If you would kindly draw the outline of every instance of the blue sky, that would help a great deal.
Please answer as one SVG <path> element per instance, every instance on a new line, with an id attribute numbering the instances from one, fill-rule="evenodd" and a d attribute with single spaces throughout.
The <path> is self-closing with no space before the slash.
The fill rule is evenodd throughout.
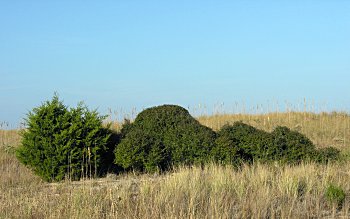
<path id="1" fill-rule="evenodd" d="M 74 106 L 82 100 L 92 108 L 98 108 L 101 113 L 106 113 L 108 108 L 130 110 L 134 107 L 138 109 L 155 105 L 167 103 L 178 104 L 186 107 L 204 104 L 210 109 L 218 103 L 224 103 L 228 108 L 233 107 L 235 103 L 244 101 L 249 105 L 263 104 L 269 101 L 289 102 L 296 104 L 305 98 L 316 103 L 326 103 L 331 110 L 349 110 L 350 78 L 350 1 L 315 0 L 299 1 L 128 1 L 31 1 L 1 0 L 0 8 L 0 121 L 8 121 L 15 125 L 34 107 L 51 98 L 56 90 L 67 105 Z"/>

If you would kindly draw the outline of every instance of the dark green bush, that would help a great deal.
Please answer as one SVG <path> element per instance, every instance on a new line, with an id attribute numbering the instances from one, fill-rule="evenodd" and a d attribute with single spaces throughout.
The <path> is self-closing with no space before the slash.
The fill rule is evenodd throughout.
<path id="1" fill-rule="evenodd" d="M 212 155 L 215 161 L 216 161 L 222 164 L 238 164 L 242 162 L 243 162 L 242 155 L 242 151 L 239 151 L 238 144 L 238 140 L 234 137 L 234 133 L 232 129 L 232 127 L 225 125 L 217 134 L 216 142 L 215 140 L 216 145 L 212 150 Z"/>
<path id="2" fill-rule="evenodd" d="M 148 171 L 163 170 L 167 169 L 173 165 L 186 164 L 201 164 L 211 160 L 210 153 L 215 141 L 215 132 L 208 128 L 202 125 L 189 114 L 187 110 L 181 107 L 173 105 L 164 105 L 147 109 L 140 113 L 132 124 L 127 124 L 122 130 L 124 137 L 116 148 L 115 153 L 116 158 L 115 163 L 127 169 L 131 169 L 143 171 Z"/>
<path id="3" fill-rule="evenodd" d="M 213 150 L 213 155 L 215 159 L 221 163 L 234 163 L 260 161 L 264 162 L 271 161 L 278 161 L 286 163 L 297 163 L 303 160 L 308 160 L 313 159 L 317 161 L 335 159 L 337 152 L 332 149 L 330 150 L 322 150 L 318 151 L 310 140 L 300 133 L 293 131 L 286 127 L 276 127 L 273 132 L 269 133 L 255 128 L 241 122 L 236 122 L 232 125 L 226 125 L 218 132 L 218 136 L 216 140 L 216 146 Z"/>
<path id="4" fill-rule="evenodd" d="M 263 160 L 267 159 L 269 156 L 269 149 L 272 142 L 270 134 L 261 130 L 259 130 L 249 125 L 245 124 L 241 122 L 236 122 L 232 125 L 226 125 L 221 128 L 217 135 L 216 146 L 213 150 L 213 155 L 215 159 L 221 163 L 227 164 L 232 163 L 236 164 L 243 162 L 251 162 L 258 159 Z"/>
<path id="5" fill-rule="evenodd" d="M 314 145 L 311 140 L 310 140 L 304 135 L 296 131 L 293 131 L 286 127 L 278 127 L 271 133 L 274 140 L 273 145 L 273 149 L 275 152 L 275 160 L 281 160 L 288 163 L 295 163 L 299 162 L 303 160 L 308 160 L 312 159 L 313 154 L 315 153 L 316 149 Z"/>
<path id="6" fill-rule="evenodd" d="M 81 103 L 75 108 L 69 109 L 60 101 L 56 94 L 51 101 L 47 101 L 40 106 L 30 111 L 26 119 L 27 127 L 22 133 L 22 141 L 21 145 L 17 150 L 17 156 L 20 161 L 31 168 L 37 174 L 47 181 L 58 181 L 68 177 L 71 179 L 76 180 L 82 177 L 89 177 L 97 175 L 105 164 L 105 159 L 109 156 L 105 154 L 110 150 L 107 146 L 110 135 L 109 131 L 102 126 L 102 121 L 104 117 L 99 116 L 96 111 L 89 111 L 88 108 Z"/>
<path id="7" fill-rule="evenodd" d="M 337 149 L 332 147 L 328 147 L 326 148 L 322 148 L 315 151 L 313 158 L 313 160 L 317 162 L 326 164 L 327 163 L 338 160 L 340 157 L 340 150 Z"/>
<path id="8" fill-rule="evenodd" d="M 161 169 L 165 169 L 174 164 L 195 164 L 202 163 L 213 160 L 219 163 L 239 165 L 244 162 L 249 163 L 256 161 L 268 162 L 275 161 L 292 164 L 311 160 L 322 163 L 337 159 L 339 155 L 339 151 L 333 148 L 322 149 L 317 150 L 312 142 L 305 136 L 299 132 L 293 131 L 286 127 L 276 127 L 273 132 L 269 133 L 255 128 L 241 122 L 236 122 L 231 125 L 225 125 L 216 134 L 208 128 L 201 125 L 193 118 L 189 114 L 186 110 L 180 107 L 171 105 L 165 105 L 163 106 L 150 108 L 140 113 L 134 123 L 126 122 L 122 130 L 123 139 L 115 151 L 116 163 L 126 169 L 131 169 L 153 171 Z"/>

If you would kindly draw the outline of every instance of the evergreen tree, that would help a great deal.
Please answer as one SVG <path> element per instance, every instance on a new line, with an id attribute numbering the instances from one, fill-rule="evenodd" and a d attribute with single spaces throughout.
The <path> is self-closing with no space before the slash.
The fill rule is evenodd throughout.
<path id="1" fill-rule="evenodd" d="M 68 109 L 59 99 L 56 93 L 51 101 L 47 101 L 38 107 L 29 112 L 26 121 L 27 127 L 22 133 L 22 141 L 21 145 L 17 150 L 17 157 L 21 162 L 29 167 L 38 175 L 47 181 L 58 181 L 68 177 L 76 181 L 82 177 L 92 177 L 97 175 L 103 165 L 105 155 L 108 150 L 108 142 L 110 135 L 108 131 L 102 126 L 102 121 L 104 117 L 99 116 L 96 111 L 90 111 L 82 102 L 75 108 Z"/>

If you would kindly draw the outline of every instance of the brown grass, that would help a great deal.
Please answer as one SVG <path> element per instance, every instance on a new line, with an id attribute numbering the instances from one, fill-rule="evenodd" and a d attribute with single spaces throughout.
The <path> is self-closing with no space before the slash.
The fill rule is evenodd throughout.
<path id="1" fill-rule="evenodd" d="M 256 164 L 252 166 L 245 166 L 240 170 L 236 170 L 229 166 L 209 165 L 203 168 L 197 167 L 181 167 L 172 172 L 161 175 L 134 174 L 112 175 L 102 179 L 94 179 L 75 182 L 66 181 L 61 183 L 45 183 L 33 174 L 16 160 L 12 148 L 17 146 L 20 140 L 17 131 L 0 131 L 0 218 L 349 218 L 350 200 L 350 161 L 336 164 L 322 165 L 307 163 L 296 166 L 285 166 Z M 350 135 L 350 119 L 348 115 L 341 113 L 322 114 L 302 113 L 273 113 L 264 115 L 225 115 L 205 116 L 199 117 L 200 122 L 217 130 L 224 124 L 240 120 L 266 130 L 271 130 L 278 125 L 283 125 L 299 130 L 315 141 L 320 147 L 332 145 L 346 151 Z M 335 204 L 328 201 L 325 196 L 325 190 L 330 182 L 341 187 L 347 195 L 344 203 L 339 209 Z"/>

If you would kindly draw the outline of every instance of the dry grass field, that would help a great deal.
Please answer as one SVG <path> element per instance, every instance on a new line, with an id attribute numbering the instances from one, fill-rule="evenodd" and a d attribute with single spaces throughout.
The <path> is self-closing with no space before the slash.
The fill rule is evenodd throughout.
<path id="1" fill-rule="evenodd" d="M 229 166 L 208 165 L 204 168 L 196 167 L 180 167 L 171 172 L 159 175 L 152 175 L 132 173 L 117 175 L 109 174 L 106 178 L 96 179 L 88 179 L 76 182 L 67 181 L 59 183 L 47 183 L 42 181 L 17 161 L 12 150 L 19 144 L 20 138 L 16 130 L 0 130 L 0 218 L 350 218 L 350 161 L 344 160 L 338 163 L 323 165 L 311 163 L 306 163 L 296 166 L 265 165 L 257 163 L 251 166 L 245 166 L 241 169 L 237 170 Z M 219 114 L 212 116 L 201 116 L 197 119 L 203 124 L 217 130 L 224 124 L 236 121 L 242 121 L 265 130 L 271 130 L 278 125 L 283 125 L 304 133 L 316 143 L 318 147 L 333 146 L 341 149 L 344 154 L 348 153 L 350 137 L 350 115 L 343 113 L 323 113 L 319 114 L 302 112 L 287 112 L 258 115 L 238 114 Z M 326 197 L 326 189 L 331 184 L 341 187 L 346 194 L 344 202 L 339 205 Z M 121 127 L 116 123 L 114 127 Z"/>

